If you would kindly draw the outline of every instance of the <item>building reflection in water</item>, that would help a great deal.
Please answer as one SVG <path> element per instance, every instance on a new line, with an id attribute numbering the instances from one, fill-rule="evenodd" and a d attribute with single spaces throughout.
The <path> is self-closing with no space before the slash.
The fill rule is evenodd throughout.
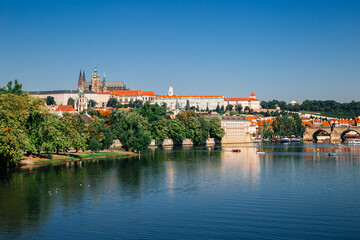
<path id="1" fill-rule="evenodd" d="M 230 182 L 233 178 L 237 179 L 241 179 L 244 181 L 251 181 L 251 185 L 254 186 L 258 183 L 260 177 L 261 165 L 261 159 L 265 156 L 256 154 L 257 149 L 252 145 L 241 145 L 241 147 L 229 145 L 230 146 L 223 146 L 223 150 L 221 153 L 221 158 L 222 176 L 229 179 Z M 240 149 L 242 151 L 238 153 L 236 152 L 231 152 L 233 148 Z"/>

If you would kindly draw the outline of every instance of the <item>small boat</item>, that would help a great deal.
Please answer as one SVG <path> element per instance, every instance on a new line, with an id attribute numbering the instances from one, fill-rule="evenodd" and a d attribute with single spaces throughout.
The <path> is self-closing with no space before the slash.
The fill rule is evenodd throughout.
<path id="1" fill-rule="evenodd" d="M 360 144 L 360 139 L 352 139 L 345 142 L 348 144 Z"/>
<path id="2" fill-rule="evenodd" d="M 263 151 L 257 151 L 256 153 L 260 155 L 264 155 L 266 153 Z"/>
<path id="3" fill-rule="evenodd" d="M 296 138 L 292 138 L 290 139 L 291 143 L 299 143 L 302 141 L 300 139 Z"/>
<path id="4" fill-rule="evenodd" d="M 270 138 L 269 140 L 274 143 L 279 143 L 280 141 L 280 139 L 278 138 Z"/>
<path id="5" fill-rule="evenodd" d="M 241 150 L 239 149 L 232 149 L 232 152 L 241 152 Z"/>
<path id="6" fill-rule="evenodd" d="M 281 143 L 290 143 L 290 139 L 286 137 L 285 137 L 281 139 Z"/>
<path id="7" fill-rule="evenodd" d="M 338 155 L 335 153 L 328 153 L 327 156 L 330 157 Z"/>

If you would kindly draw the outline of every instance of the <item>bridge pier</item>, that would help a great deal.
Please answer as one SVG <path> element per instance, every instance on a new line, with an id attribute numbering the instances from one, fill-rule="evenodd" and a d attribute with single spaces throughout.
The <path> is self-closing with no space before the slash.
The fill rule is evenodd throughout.
<path id="1" fill-rule="evenodd" d="M 341 135 L 336 132 L 331 132 L 330 137 L 330 143 L 335 143 L 333 144 L 339 143 L 343 142 L 342 141 Z"/>

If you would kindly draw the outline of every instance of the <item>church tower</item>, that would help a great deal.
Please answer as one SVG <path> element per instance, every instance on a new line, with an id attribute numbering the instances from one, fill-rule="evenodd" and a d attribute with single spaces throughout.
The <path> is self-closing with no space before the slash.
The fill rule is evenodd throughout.
<path id="1" fill-rule="evenodd" d="M 174 95 L 173 88 L 172 86 L 169 87 L 168 96 L 173 96 Z"/>
<path id="2" fill-rule="evenodd" d="M 84 90 L 84 85 L 86 81 L 85 76 L 85 72 L 84 70 L 82 74 L 81 72 L 81 68 L 80 71 L 78 82 L 78 90 L 81 91 L 79 90 Z"/>
<path id="3" fill-rule="evenodd" d="M 102 84 L 101 88 L 102 92 L 106 92 L 107 90 L 105 78 L 105 72 L 104 72 Z"/>
<path id="4" fill-rule="evenodd" d="M 78 90 L 80 90 L 84 88 L 83 81 L 83 77 L 81 72 L 81 68 L 80 71 L 78 82 Z"/>
<path id="5" fill-rule="evenodd" d="M 102 91 L 100 89 L 100 77 L 97 72 L 97 68 L 95 64 L 95 67 L 93 75 L 92 73 L 91 84 L 91 91 L 98 92 Z"/>

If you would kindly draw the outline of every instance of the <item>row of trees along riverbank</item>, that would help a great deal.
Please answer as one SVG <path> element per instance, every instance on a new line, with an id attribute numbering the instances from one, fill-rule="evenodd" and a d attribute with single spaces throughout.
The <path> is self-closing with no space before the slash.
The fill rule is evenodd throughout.
<path id="1" fill-rule="evenodd" d="M 210 118 L 201 116 L 192 111 L 186 111 L 180 114 L 174 119 L 170 119 L 166 114 L 166 106 L 152 105 L 145 103 L 142 107 L 128 111 L 114 111 L 110 112 L 89 110 L 89 114 L 94 116 L 88 125 L 81 115 L 64 113 L 61 117 L 48 111 L 43 100 L 32 97 L 28 94 L 21 91 L 21 84 L 15 83 L 15 88 L 9 83 L 7 88 L 0 88 L 0 166 L 7 167 L 15 166 L 18 161 L 27 155 L 46 153 L 50 156 L 54 152 L 66 152 L 71 149 L 96 151 L 109 148 L 112 144 L 115 137 L 119 139 L 125 150 L 142 151 L 148 147 L 153 137 L 157 142 L 161 142 L 166 138 L 170 138 L 175 142 L 180 142 L 186 138 L 190 138 L 195 145 L 204 143 L 209 137 L 221 139 L 224 135 L 224 131 L 221 127 L 220 118 Z"/>

